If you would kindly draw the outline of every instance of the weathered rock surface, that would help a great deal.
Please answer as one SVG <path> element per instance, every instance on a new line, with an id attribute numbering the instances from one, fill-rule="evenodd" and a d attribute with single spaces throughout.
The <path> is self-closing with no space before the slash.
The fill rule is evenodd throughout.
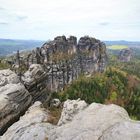
<path id="1" fill-rule="evenodd" d="M 79 112 L 80 112 L 87 107 L 87 103 L 85 101 L 81 101 L 80 99 L 76 100 L 69 100 L 65 101 L 63 106 L 63 110 L 61 114 L 61 117 L 58 123 L 59 126 L 67 123 L 68 122 L 72 121 L 73 117 Z"/>
<path id="2" fill-rule="evenodd" d="M 40 64 L 32 64 L 29 68 L 27 72 L 22 76 L 22 80 L 25 86 L 28 90 L 32 96 L 33 100 L 32 100 L 33 102 L 37 100 L 41 100 L 42 101 L 46 99 L 47 93 L 46 84 L 47 86 L 46 79 L 47 75 L 43 68 Z"/>
<path id="3" fill-rule="evenodd" d="M 62 122 L 66 122 L 55 126 L 48 123 L 47 124 L 48 117 L 48 113 L 45 109 L 41 108 L 41 106 L 40 102 L 36 102 L 26 113 L 23 117 L 21 117 L 19 121 L 12 125 L 7 131 L 1 138 L 1 140 L 28 140 L 26 139 L 35 140 L 47 140 L 45 139 L 52 140 L 127 140 L 139 140 L 140 138 L 140 122 L 136 121 L 132 121 L 129 117 L 127 113 L 123 108 L 116 105 L 110 104 L 112 105 L 105 105 L 94 103 L 93 103 L 88 106 L 87 105 L 84 101 L 77 100 L 73 100 L 71 101 L 69 100 L 64 103 L 64 108 L 62 112 L 61 121 Z M 65 119 L 68 118 L 68 121 Z"/>
<path id="4" fill-rule="evenodd" d="M 106 131 L 104 132 L 102 138 L 101 136 L 99 140 L 140 140 L 140 121 L 139 123 L 134 121 L 125 121 L 123 122 L 117 123 L 112 127 L 111 127 Z"/>
<path id="5" fill-rule="evenodd" d="M 62 125 L 51 131 L 48 136 L 49 140 L 127 140 L 136 140 L 140 139 L 140 122 L 132 121 L 129 117 L 126 111 L 122 108 L 116 105 L 110 104 L 112 105 L 105 105 L 94 103 L 93 103 L 87 107 L 74 116 L 73 115 L 73 119 L 65 124 Z M 65 105 L 65 107 L 62 112 L 62 115 L 64 115 L 67 106 L 69 109 L 69 102 L 71 101 L 66 101 L 64 105 Z M 65 120 L 64 116 L 61 121 Z M 75 108 L 70 108 L 73 109 Z"/>
<path id="6" fill-rule="evenodd" d="M 19 79 L 15 73 L 8 69 L 9 70 L 1 70 L 0 73 L 0 134 L 2 134 L 13 122 L 19 118 L 20 114 L 21 114 L 27 109 L 31 102 L 32 98 L 29 93 L 25 88 L 23 84 L 20 83 Z"/>
<path id="7" fill-rule="evenodd" d="M 127 48 L 128 49 L 122 49 L 120 52 L 119 56 L 119 60 L 123 62 L 129 62 L 131 60 L 132 56 L 133 53 L 131 49 Z"/>
<path id="8" fill-rule="evenodd" d="M 1 138 L 1 140 L 45 140 L 47 139 L 48 131 L 49 129 L 53 129 L 53 126 L 50 124 L 48 124 L 46 123 L 48 119 L 49 115 L 48 116 L 48 111 L 44 109 L 41 103 L 41 102 L 38 101 L 34 103 L 33 106 L 30 107 L 24 116 L 21 117 L 19 121 L 13 124 Z"/>

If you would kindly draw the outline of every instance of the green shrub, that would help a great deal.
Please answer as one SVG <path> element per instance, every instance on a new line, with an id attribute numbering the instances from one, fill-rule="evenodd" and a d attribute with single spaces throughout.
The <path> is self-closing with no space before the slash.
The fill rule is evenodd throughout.
<path id="1" fill-rule="evenodd" d="M 57 93 L 57 98 L 58 98 L 62 101 L 64 101 L 68 99 L 75 99 L 80 98 L 88 103 L 92 103 L 93 102 L 109 104 L 110 103 L 114 103 L 119 105 L 123 107 L 127 110 L 130 115 L 138 119 L 140 119 L 139 113 L 140 111 L 140 87 L 139 89 L 140 84 L 140 80 L 134 76 L 133 75 L 129 75 L 125 72 L 120 70 L 113 67 L 109 67 L 104 73 L 98 73 L 90 77 L 81 76 L 80 78 L 75 81 L 70 85 L 66 87 L 65 88 L 63 92 Z"/>

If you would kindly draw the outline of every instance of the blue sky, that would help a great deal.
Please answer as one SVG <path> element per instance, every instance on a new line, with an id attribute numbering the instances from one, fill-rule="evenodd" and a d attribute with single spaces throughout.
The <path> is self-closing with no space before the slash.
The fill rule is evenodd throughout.
<path id="1" fill-rule="evenodd" d="M 33 39 L 46 40 L 51 39 L 58 35 L 64 35 L 68 36 L 70 35 L 74 35 L 79 37 L 85 35 L 89 35 L 98 38 L 102 40 L 121 40 L 140 41 L 140 0 L 0 0 L 0 38 L 28 39 Z"/>

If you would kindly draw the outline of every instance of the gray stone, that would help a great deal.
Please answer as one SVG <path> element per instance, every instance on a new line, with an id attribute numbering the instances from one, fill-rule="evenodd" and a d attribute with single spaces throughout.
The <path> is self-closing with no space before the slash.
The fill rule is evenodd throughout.
<path id="1" fill-rule="evenodd" d="M 132 140 L 136 140 L 140 139 L 140 122 L 130 120 L 130 119 L 127 113 L 123 108 L 116 105 L 110 104 L 112 105 L 105 105 L 94 103 L 92 103 L 92 104 L 83 110 L 81 110 L 78 114 L 74 115 L 72 120 L 67 123 L 55 128 L 55 129 L 50 132 L 48 136 L 49 140 L 127 140 L 125 139 Z M 63 111 L 62 114 L 63 116 Z"/>
<path id="2" fill-rule="evenodd" d="M 24 85 L 19 82 L 19 79 L 15 73 L 9 70 L 1 70 L 0 73 L 0 134 L 2 134 L 13 122 L 17 120 L 22 113 L 27 109 L 31 102 L 32 98 L 28 91 L 25 89 Z"/>
<path id="3" fill-rule="evenodd" d="M 123 62 L 129 62 L 132 58 L 133 53 L 131 49 L 127 48 L 128 49 L 122 49 L 120 52 L 119 56 L 119 60 Z"/>
<path id="4" fill-rule="evenodd" d="M 26 71 L 22 77 L 22 80 L 25 86 L 32 96 L 33 100 L 32 100 L 33 102 L 39 100 L 43 101 L 46 100 L 47 96 L 48 96 L 46 86 L 47 83 L 46 82 L 47 74 L 42 66 L 43 65 L 37 64 L 34 64 L 30 65 L 30 66 L 27 72 Z"/>
<path id="5" fill-rule="evenodd" d="M 46 140 L 47 138 L 48 132 L 49 130 L 54 128 L 53 125 L 46 123 L 49 117 L 49 114 L 47 110 L 43 108 L 43 107 L 40 101 L 36 102 L 29 108 L 24 116 L 22 116 L 18 122 L 14 123 L 0 139 L 3 140 Z"/>
<path id="6" fill-rule="evenodd" d="M 19 121 L 12 125 L 2 137 L 0 137 L 0 140 L 28 140 L 26 139 L 35 140 L 47 140 L 45 139 L 52 140 L 139 140 L 140 138 L 140 122 L 138 121 L 133 121 L 129 118 L 128 114 L 123 108 L 113 104 L 109 105 L 104 105 L 96 103 L 93 103 L 88 106 L 87 105 L 84 101 L 78 100 L 67 100 L 64 104 L 64 106 L 60 120 L 63 122 L 61 125 L 57 125 L 55 126 L 49 123 L 48 124 L 49 116 L 50 118 L 49 113 L 46 109 L 42 108 L 42 104 L 40 102 L 36 102 L 33 106 L 32 105 L 23 117 L 21 117 Z"/>
<path id="7" fill-rule="evenodd" d="M 117 123 L 113 126 L 108 129 L 108 130 L 103 133 L 103 137 L 102 135 L 99 140 L 140 140 L 140 122 L 132 121 L 125 121 L 123 122 Z"/>
<path id="8" fill-rule="evenodd" d="M 72 120 L 75 115 L 76 114 L 87 107 L 87 103 L 84 101 L 79 99 L 77 100 L 68 100 L 64 102 L 63 109 L 62 114 L 61 112 L 61 117 L 58 123 L 59 126 L 67 123 L 72 121 Z"/>
<path id="9" fill-rule="evenodd" d="M 92 37 L 87 36 L 81 37 L 79 41 L 77 43 L 77 38 L 71 35 L 68 39 L 64 36 L 57 36 L 54 40 L 44 43 L 41 48 L 37 48 L 30 53 L 26 59 L 23 59 L 28 63 L 27 66 L 29 68 L 28 72 L 24 74 L 22 78 L 28 90 L 34 94 L 31 95 L 35 95 L 34 100 L 38 100 L 39 96 L 36 96 L 35 92 L 39 95 L 39 88 L 35 89 L 32 88 L 38 81 L 44 86 L 40 80 L 42 81 L 42 77 L 41 77 L 43 73 L 40 74 L 40 79 L 37 75 L 37 79 L 35 76 L 40 72 L 37 72 L 35 75 L 32 71 L 32 67 L 34 67 L 35 72 L 39 70 L 36 69 L 38 66 L 34 64 L 40 64 L 43 69 L 46 73 L 47 76 L 43 79 L 47 84 L 46 86 L 48 90 L 52 91 L 53 92 L 57 92 L 64 89 L 65 85 L 69 84 L 74 80 L 78 78 L 81 73 L 87 75 L 92 74 L 96 72 L 103 72 L 105 68 L 107 59 L 106 49 L 106 45 L 102 42 Z M 17 68 L 17 73 L 18 71 L 21 75 L 19 67 Z M 19 61 L 20 65 L 25 64 L 25 63 L 20 62 Z"/>

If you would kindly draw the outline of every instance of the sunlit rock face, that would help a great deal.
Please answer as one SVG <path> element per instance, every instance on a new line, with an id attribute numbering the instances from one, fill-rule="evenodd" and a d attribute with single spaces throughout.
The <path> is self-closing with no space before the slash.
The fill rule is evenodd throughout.
<path id="1" fill-rule="evenodd" d="M 133 53 L 131 49 L 122 49 L 120 52 L 119 56 L 119 60 L 123 62 L 129 62 L 131 60 Z"/>
<path id="2" fill-rule="evenodd" d="M 104 105 L 96 103 L 91 103 L 93 104 L 87 105 L 84 101 L 78 100 L 69 100 L 65 101 L 63 109 L 61 115 L 60 122 L 65 122 L 58 126 L 50 131 L 49 132 L 48 139 L 51 140 L 126 140 L 124 139 L 131 140 L 139 140 L 140 138 L 140 122 L 138 121 L 134 121 L 130 119 L 127 112 L 123 108 L 113 104 L 109 105 Z"/>
<path id="3" fill-rule="evenodd" d="M 20 118 L 20 120 L 13 124 L 0 139 L 1 140 L 139 140 L 140 138 L 140 122 L 138 121 L 134 121 L 129 118 L 128 114 L 124 108 L 123 110 L 123 108 L 113 104 L 109 105 L 104 105 L 97 103 L 93 103 L 89 105 L 84 101 L 79 99 L 77 100 L 68 100 L 64 102 L 63 108 L 60 119 L 57 125 L 52 125 L 52 124 L 48 122 L 50 117 L 51 117 L 48 111 L 44 108 L 40 102 L 35 102 L 35 104 L 29 108 L 25 115 Z"/>
<path id="4" fill-rule="evenodd" d="M 27 91 L 22 83 L 20 83 L 20 81 L 18 77 L 15 73 L 8 69 L 6 70 L 0 70 L 0 134 L 2 134 L 13 122 L 17 120 L 22 113 L 23 112 L 27 109 L 31 102 L 32 98 L 28 91 Z"/>
<path id="5" fill-rule="evenodd" d="M 85 109 L 88 105 L 85 101 L 79 99 L 77 100 L 69 100 L 65 101 L 63 106 L 63 110 L 61 114 L 60 121 L 59 119 L 58 125 L 60 126 L 69 122 L 72 121 L 73 117 L 80 112 Z"/>

